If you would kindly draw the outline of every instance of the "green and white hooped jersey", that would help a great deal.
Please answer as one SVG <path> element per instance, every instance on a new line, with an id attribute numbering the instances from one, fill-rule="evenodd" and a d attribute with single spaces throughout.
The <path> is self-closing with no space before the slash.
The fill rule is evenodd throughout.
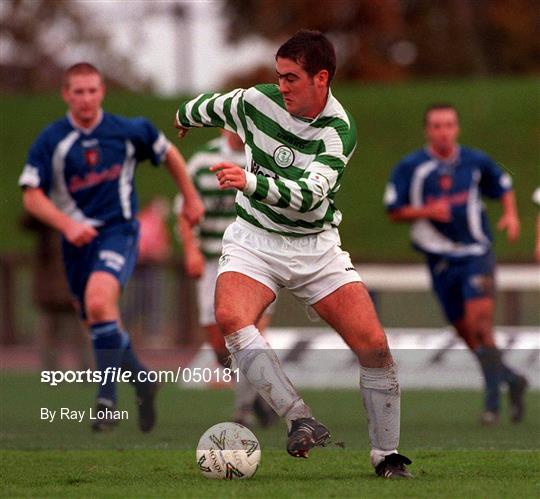
<path id="1" fill-rule="evenodd" d="M 231 148 L 224 137 L 219 137 L 207 143 L 193 154 L 187 163 L 187 168 L 195 186 L 203 201 L 205 209 L 205 216 L 198 226 L 199 230 L 200 249 L 206 258 L 217 258 L 221 257 L 222 240 L 225 229 L 236 219 L 235 200 L 238 191 L 232 189 L 223 191 L 219 189 L 219 183 L 214 172 L 209 171 L 210 167 L 225 161 L 234 163 L 245 168 L 245 155 L 243 151 L 236 151 Z M 179 213 L 182 205 L 182 198 L 178 194 L 174 204 L 175 213 Z"/>
<path id="2" fill-rule="evenodd" d="M 321 232 L 338 226 L 341 220 L 341 214 L 334 204 L 334 197 L 340 187 L 343 172 L 356 146 L 356 128 L 353 118 L 330 93 L 325 108 L 314 120 L 296 117 L 287 112 L 283 99 L 276 84 L 265 84 L 245 89 L 238 89 L 225 94 L 203 94 L 192 100 L 183 103 L 177 113 L 177 119 L 184 127 L 199 127 L 203 126 L 220 127 L 236 132 L 245 143 L 247 185 L 244 191 L 238 194 L 236 200 L 236 211 L 238 216 L 257 227 L 281 234 L 299 236 Z"/>

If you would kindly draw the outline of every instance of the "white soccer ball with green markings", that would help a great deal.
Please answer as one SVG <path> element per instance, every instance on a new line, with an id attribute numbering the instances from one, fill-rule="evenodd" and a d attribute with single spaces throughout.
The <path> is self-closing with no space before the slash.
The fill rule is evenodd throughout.
<path id="1" fill-rule="evenodd" d="M 213 426 L 204 433 L 198 444 L 196 454 L 198 468 L 205 477 L 213 479 L 243 479 L 252 477 L 257 471 L 261 457 L 260 445 L 256 437 L 249 429 L 242 425 L 230 422 L 223 422 Z"/>

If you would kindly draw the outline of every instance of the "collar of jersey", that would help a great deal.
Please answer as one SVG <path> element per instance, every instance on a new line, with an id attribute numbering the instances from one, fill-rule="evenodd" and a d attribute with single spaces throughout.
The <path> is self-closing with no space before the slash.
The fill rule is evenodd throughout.
<path id="1" fill-rule="evenodd" d="M 330 109 L 333 100 L 333 96 L 330 88 L 328 88 L 328 94 L 326 103 L 323 109 L 318 115 L 313 118 L 306 117 L 294 115 L 291 114 L 291 116 L 304 122 L 309 123 L 314 122 L 322 116 L 324 116 L 326 112 Z"/>
<path id="2" fill-rule="evenodd" d="M 68 111 L 66 115 L 68 120 L 73 128 L 82 132 L 87 135 L 92 133 L 102 122 L 103 120 L 104 114 L 102 109 L 100 109 L 98 119 L 96 123 L 93 127 L 88 128 L 84 128 L 77 125 L 74 120 L 70 112 Z"/>
<path id="3" fill-rule="evenodd" d="M 433 160 L 441 163 L 447 166 L 454 166 L 459 163 L 461 155 L 461 145 L 457 144 L 455 156 L 445 160 L 433 155 L 430 151 L 429 145 L 425 145 L 424 149 L 429 158 Z"/>

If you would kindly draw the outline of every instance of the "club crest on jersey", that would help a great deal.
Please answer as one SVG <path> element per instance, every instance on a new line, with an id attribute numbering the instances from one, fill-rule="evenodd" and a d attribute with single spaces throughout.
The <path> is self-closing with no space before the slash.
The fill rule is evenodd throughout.
<path id="1" fill-rule="evenodd" d="M 452 188 L 453 182 L 452 177 L 449 175 L 441 175 L 439 178 L 439 185 L 440 189 L 444 191 L 448 191 Z"/>
<path id="2" fill-rule="evenodd" d="M 294 153 L 291 148 L 286 146 L 282 145 L 275 149 L 273 156 L 275 162 L 278 166 L 282 168 L 286 168 L 292 165 L 295 158 Z"/>
<path id="3" fill-rule="evenodd" d="M 85 149 L 84 150 L 84 155 L 85 161 L 88 166 L 92 168 L 96 166 L 99 163 L 100 159 L 99 149 L 95 148 L 87 148 Z"/>

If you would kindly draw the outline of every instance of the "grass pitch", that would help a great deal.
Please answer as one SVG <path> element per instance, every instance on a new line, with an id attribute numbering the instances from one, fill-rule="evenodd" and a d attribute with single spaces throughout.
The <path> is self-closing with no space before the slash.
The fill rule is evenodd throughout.
<path id="1" fill-rule="evenodd" d="M 40 384 L 37 375 L 2 374 L 0 380 L 1 410 L 1 445 L 2 495 L 8 497 L 283 497 L 538 497 L 540 424 L 534 417 L 540 407 L 540 393 L 528 393 L 528 416 L 521 425 L 510 425 L 504 412 L 499 427 L 481 428 L 476 421 L 481 405 L 481 393 L 469 391 L 404 391 L 402 407 L 402 436 L 400 450 L 412 459 L 413 481 L 388 481 L 376 478 L 369 464 L 367 429 L 359 394 L 354 391 L 301 391 L 320 419 L 331 428 L 334 442 L 344 442 L 344 448 L 334 445 L 313 451 L 308 460 L 293 459 L 285 453 L 285 429 L 282 422 L 270 429 L 253 428 L 263 448 L 261 466 L 255 477 L 249 480 L 228 482 L 207 480 L 197 471 L 194 450 L 200 435 L 215 422 L 230 420 L 232 393 L 228 391 L 188 391 L 169 385 L 164 386 L 159 398 L 159 424 L 150 435 L 138 433 L 132 394 L 127 386 L 121 386 L 119 408 L 129 410 L 130 419 L 108 434 L 91 434 L 88 422 L 58 421 L 51 423 L 40 420 L 40 407 L 86 409 L 92 405 L 94 387 L 90 385 L 65 385 L 53 388 Z"/>
<path id="2" fill-rule="evenodd" d="M 412 451 L 408 453 L 415 462 L 412 466 L 415 472 L 415 480 L 395 481 L 383 480 L 375 476 L 366 461 L 366 452 L 322 449 L 306 460 L 295 460 L 279 450 L 264 450 L 260 469 L 252 480 L 224 481 L 209 480 L 199 475 L 192 450 L 161 451 L 157 450 L 39 451 L 10 451 L 4 455 L 4 496 L 49 497 L 244 497 L 316 498 L 321 497 L 490 497 L 538 497 L 538 488 L 535 493 L 534 481 L 538 476 L 533 465 L 535 454 L 531 451 Z"/>

